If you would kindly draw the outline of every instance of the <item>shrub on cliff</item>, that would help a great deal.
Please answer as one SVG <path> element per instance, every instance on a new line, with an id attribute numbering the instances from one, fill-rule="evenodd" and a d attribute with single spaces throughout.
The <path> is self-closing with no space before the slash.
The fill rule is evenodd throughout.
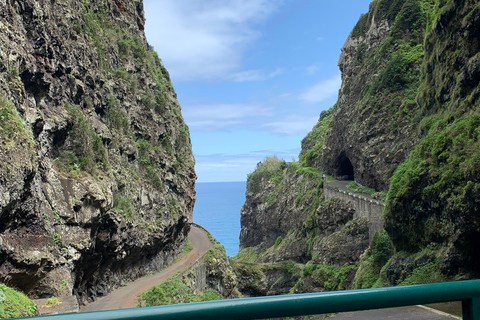
<path id="1" fill-rule="evenodd" d="M 4 144 L 8 147 L 16 144 L 22 139 L 34 141 L 31 135 L 26 129 L 25 126 L 14 105 L 3 97 L 0 97 L 0 136 L 2 140 L 2 144 Z"/>
<path id="2" fill-rule="evenodd" d="M 247 180 L 247 192 L 259 192 L 261 184 L 269 180 L 274 180 L 274 182 L 279 182 L 282 178 L 282 171 L 286 168 L 287 164 L 284 160 L 279 160 L 277 156 L 273 156 L 271 157 L 266 157 L 263 161 L 258 163 L 255 171 L 249 174 Z"/>
<path id="3" fill-rule="evenodd" d="M 194 294 L 193 289 L 177 278 L 171 278 L 157 286 L 152 287 L 151 289 L 143 293 L 140 297 L 140 301 L 139 306 L 148 306 L 146 307 L 154 306 L 196 302 L 216 300 L 224 299 L 223 297 L 217 290 L 207 289 L 201 292 L 195 293 Z"/>

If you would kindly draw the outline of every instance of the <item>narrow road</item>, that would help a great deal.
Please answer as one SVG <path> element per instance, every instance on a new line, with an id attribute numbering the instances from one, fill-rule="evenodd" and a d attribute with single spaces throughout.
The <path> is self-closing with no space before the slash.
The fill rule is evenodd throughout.
<path id="1" fill-rule="evenodd" d="M 195 262 L 206 252 L 213 246 L 207 235 L 203 230 L 192 225 L 191 230 L 189 234 L 193 248 L 190 252 L 185 255 L 177 262 L 162 271 L 149 276 L 144 277 L 128 283 L 127 286 L 116 289 L 105 297 L 99 299 L 92 303 L 80 308 L 80 312 L 88 312 L 110 310 L 132 308 L 136 308 L 138 301 L 138 296 L 155 285 L 157 285 L 171 277 L 177 272 L 191 265 Z"/>
<path id="2" fill-rule="evenodd" d="M 343 191 L 361 196 L 365 197 L 368 199 L 373 199 L 370 194 L 355 192 L 347 188 L 347 185 L 352 182 L 354 181 L 350 180 L 335 180 L 337 181 L 326 182 L 326 184 L 330 187 L 334 188 L 338 188 L 338 190 Z M 379 201 L 382 202 L 383 204 L 383 201 Z"/>
<path id="3" fill-rule="evenodd" d="M 461 319 L 458 317 L 451 315 L 432 309 L 421 306 L 408 306 L 404 307 L 381 309 L 352 312 L 338 313 L 328 318 L 328 320 L 371 320 L 378 319 L 401 320 L 446 320 Z"/>

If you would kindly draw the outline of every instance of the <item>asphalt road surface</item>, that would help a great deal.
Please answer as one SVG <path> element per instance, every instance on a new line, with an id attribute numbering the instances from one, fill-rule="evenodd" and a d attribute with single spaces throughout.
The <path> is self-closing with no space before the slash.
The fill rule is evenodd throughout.
<path id="1" fill-rule="evenodd" d="M 338 313 L 328 318 L 328 320 L 374 320 L 378 319 L 401 320 L 445 320 L 460 319 L 460 318 L 429 308 L 418 306 L 409 306 L 405 307 L 382 309 L 352 312 Z"/>
<path id="2" fill-rule="evenodd" d="M 171 277 L 177 272 L 191 265 L 195 262 L 206 252 L 213 246 L 206 233 L 202 229 L 192 226 L 189 235 L 193 249 L 185 255 L 177 262 L 162 271 L 149 276 L 144 277 L 128 283 L 127 286 L 118 288 L 113 291 L 105 297 L 100 298 L 94 302 L 80 308 L 80 312 L 88 312 L 109 310 L 135 308 L 138 303 L 138 296 L 152 287 L 161 283 Z"/>

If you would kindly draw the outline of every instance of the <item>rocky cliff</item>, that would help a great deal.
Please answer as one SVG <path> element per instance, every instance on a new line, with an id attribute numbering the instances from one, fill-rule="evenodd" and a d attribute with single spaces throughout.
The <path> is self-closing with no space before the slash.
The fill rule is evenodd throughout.
<path id="1" fill-rule="evenodd" d="M 242 209 L 241 251 L 237 259 L 241 265 L 238 269 L 239 279 L 258 279 L 262 285 L 252 286 L 251 281 L 246 283 L 245 290 L 257 294 L 275 293 L 274 287 L 280 283 L 284 291 L 319 290 L 332 289 L 331 282 L 310 286 L 315 270 L 337 267 L 331 278 L 336 280 L 350 266 L 355 269 L 356 277 L 345 276 L 350 286 L 361 287 L 418 283 L 475 277 L 480 271 L 478 244 L 480 232 L 478 212 L 479 170 L 478 140 L 479 136 L 479 32 L 480 8 L 477 2 L 470 0 L 375 0 L 370 4 L 369 12 L 361 16 L 342 49 L 339 64 L 342 75 L 342 84 L 337 102 L 330 110 L 322 112 L 318 123 L 303 140 L 299 161 L 289 164 L 267 157 L 248 178 L 247 201 Z M 350 179 L 379 191 L 388 192 L 384 214 L 386 232 L 379 232 L 371 242 L 365 239 L 365 221 L 355 221 L 348 204 L 341 202 L 324 202 L 320 178 L 323 173 L 341 179 Z M 288 259 L 300 270 L 295 278 L 280 275 L 274 279 L 267 274 Z M 277 266 L 269 269 L 258 262 L 270 262 Z"/>
<path id="2" fill-rule="evenodd" d="M 35 297 L 60 296 L 75 293 L 81 302 L 105 294 L 125 281 L 159 269 L 171 261 L 184 248 L 195 198 L 194 183 L 196 178 L 188 128 L 185 124 L 168 74 L 157 55 L 147 43 L 144 33 L 143 1 L 106 0 L 74 1 L 13 0 L 0 2 L 0 233 L 0 280 Z"/>
<path id="3" fill-rule="evenodd" d="M 240 253 L 231 260 L 237 275 L 239 290 L 246 296 L 252 296 L 320 291 L 351 288 L 351 284 L 357 268 L 356 264 L 369 245 L 369 225 L 367 220 L 354 218 L 354 211 L 348 204 L 336 199 L 325 201 L 321 171 L 311 167 L 305 167 L 298 163 L 287 163 L 274 157 L 267 157 L 248 178 L 247 185 L 246 201 L 241 211 Z"/>

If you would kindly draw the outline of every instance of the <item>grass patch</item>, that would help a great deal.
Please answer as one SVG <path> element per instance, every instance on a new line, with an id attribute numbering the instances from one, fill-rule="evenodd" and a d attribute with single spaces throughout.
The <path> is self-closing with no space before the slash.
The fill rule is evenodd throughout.
<path id="1" fill-rule="evenodd" d="M 362 186 L 353 181 L 346 186 L 346 188 L 354 192 L 358 193 L 362 193 L 370 195 L 376 194 L 378 192 L 374 190 L 374 189 Z"/>
<path id="2" fill-rule="evenodd" d="M 44 306 L 48 307 L 52 307 L 60 304 L 61 302 L 59 298 L 55 297 L 51 297 L 49 298 L 48 298 Z"/>
<path id="3" fill-rule="evenodd" d="M 35 304 L 25 295 L 3 284 L 0 284 L 0 318 L 14 318 L 32 316 L 36 314 L 37 309 Z"/>
<path id="4" fill-rule="evenodd" d="M 440 272 L 443 265 L 440 261 L 436 260 L 438 261 L 433 261 L 426 264 L 413 270 L 412 274 L 407 277 L 403 280 L 397 282 L 397 285 L 403 286 L 407 285 L 424 284 L 444 282 L 448 280 L 448 278 Z"/>
<path id="5" fill-rule="evenodd" d="M 238 254 L 231 258 L 232 261 L 240 263 L 247 263 L 252 264 L 256 262 L 258 258 L 258 255 L 253 248 L 249 247 L 242 249 Z"/>
<path id="6" fill-rule="evenodd" d="M 125 198 L 119 195 L 116 195 L 114 201 L 113 207 L 112 209 L 117 212 L 121 214 L 123 218 L 128 219 L 133 219 L 133 215 L 134 209 L 131 199 Z"/>
<path id="7" fill-rule="evenodd" d="M 184 283 L 179 278 L 170 278 L 161 284 L 152 288 L 141 295 L 139 301 L 139 306 L 143 305 L 147 307 L 165 305 L 206 301 L 225 299 L 219 292 L 211 289 L 207 289 L 198 293 L 194 293 L 192 289 Z"/>

